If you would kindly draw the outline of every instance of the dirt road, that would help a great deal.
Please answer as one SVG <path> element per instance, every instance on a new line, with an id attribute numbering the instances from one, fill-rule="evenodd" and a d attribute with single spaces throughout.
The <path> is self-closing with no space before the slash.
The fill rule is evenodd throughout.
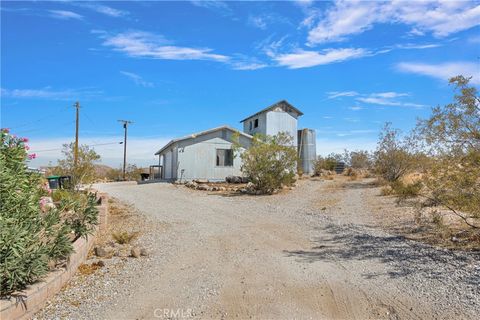
<path id="1" fill-rule="evenodd" d="M 154 235 L 151 259 L 134 275 L 135 281 L 117 289 L 120 293 L 105 303 L 103 308 L 92 313 L 82 310 L 84 317 L 116 319 L 183 318 L 292 319 L 434 319 L 473 318 L 480 313 L 480 260 L 473 254 L 454 253 L 409 241 L 397 236 L 389 235 L 373 225 L 365 199 L 375 197 L 378 191 L 364 182 L 351 182 L 344 188 L 334 188 L 336 182 L 302 181 L 299 187 L 287 193 L 270 196 L 229 196 L 214 195 L 168 184 L 104 184 L 96 187 L 113 196 L 130 203 L 147 215 L 168 225 L 168 229 Z"/>

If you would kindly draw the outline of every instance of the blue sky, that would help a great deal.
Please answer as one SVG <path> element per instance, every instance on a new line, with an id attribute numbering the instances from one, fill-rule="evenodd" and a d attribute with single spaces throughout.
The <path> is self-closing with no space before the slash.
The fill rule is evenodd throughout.
<path id="1" fill-rule="evenodd" d="M 317 2 L 311 1 L 253 2 L 176 1 L 172 2 L 69 2 L 17 2 L 1 1 L 1 126 L 10 128 L 13 133 L 31 138 L 31 149 L 39 155 L 32 165 L 43 165 L 59 157 L 61 144 L 72 140 L 74 135 L 74 101 L 81 102 L 80 142 L 92 145 L 122 141 L 123 129 L 116 119 L 127 119 L 135 122 L 129 129 L 129 162 L 144 165 L 155 163 L 154 153 L 170 139 L 225 124 L 240 128 L 239 120 L 279 100 L 285 99 L 304 112 L 298 126 L 317 129 L 317 148 L 319 153 L 340 152 L 344 149 L 374 149 L 379 130 L 386 121 L 405 131 L 413 127 L 417 118 L 428 116 L 431 106 L 449 103 L 453 95 L 446 79 L 457 74 L 473 76 L 472 84 L 480 86 L 480 1 L 472 1 Z M 122 160 L 122 146 L 110 144 L 94 147 L 103 158 L 103 163 L 118 167 Z"/>

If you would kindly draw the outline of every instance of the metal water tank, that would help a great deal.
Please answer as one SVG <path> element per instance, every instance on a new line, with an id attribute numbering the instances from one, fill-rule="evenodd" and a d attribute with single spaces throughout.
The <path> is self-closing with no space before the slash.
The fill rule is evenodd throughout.
<path id="1" fill-rule="evenodd" d="M 301 167 L 304 174 L 314 174 L 314 163 L 317 157 L 316 152 L 316 135 L 315 130 L 306 128 L 304 129 L 298 130 L 298 153 L 300 160 Z"/>

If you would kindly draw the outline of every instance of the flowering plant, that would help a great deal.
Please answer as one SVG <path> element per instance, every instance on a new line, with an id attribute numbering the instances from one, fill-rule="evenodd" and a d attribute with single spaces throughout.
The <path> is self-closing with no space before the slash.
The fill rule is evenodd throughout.
<path id="1" fill-rule="evenodd" d="M 34 159 L 37 155 L 28 153 L 27 139 L 17 137 L 11 134 L 8 129 L 0 129 L 0 268 L 0 296 L 6 296 L 17 290 L 22 290 L 29 284 L 37 280 L 48 271 L 48 261 L 63 259 L 73 250 L 72 245 L 68 236 L 71 228 L 61 220 L 60 211 L 52 206 L 48 206 L 48 200 L 41 197 L 47 194 L 46 190 L 42 187 L 41 176 L 28 170 L 27 163 L 29 159 Z M 44 209 L 43 213 L 40 206 Z"/>

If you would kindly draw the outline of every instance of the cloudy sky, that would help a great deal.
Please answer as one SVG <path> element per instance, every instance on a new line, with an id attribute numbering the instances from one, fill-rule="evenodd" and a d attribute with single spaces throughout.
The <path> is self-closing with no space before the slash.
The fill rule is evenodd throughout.
<path id="1" fill-rule="evenodd" d="M 239 120 L 279 100 L 285 99 L 304 112 L 298 126 L 317 129 L 317 150 L 322 154 L 350 149 L 373 149 L 380 128 L 387 121 L 405 131 L 412 127 L 418 117 L 427 117 L 432 106 L 450 103 L 453 89 L 446 83 L 449 77 L 460 74 L 473 77 L 472 83 L 480 87 L 480 1 L 400 1 L 386 2 L 350 1 L 234 2 L 230 1 L 120 2 L 81 2 L 59 1 L 13 2 L 1 1 L 1 125 L 18 135 L 30 138 L 31 149 L 39 156 L 31 165 L 43 165 L 59 157 L 61 144 L 74 139 L 74 101 L 81 101 L 80 142 L 94 146 L 106 165 L 119 166 L 122 160 L 123 127 L 116 120 L 125 118 L 134 122 L 129 128 L 129 162 L 144 165 L 156 163 L 154 153 L 170 139 L 225 124 L 240 128 Z"/>

